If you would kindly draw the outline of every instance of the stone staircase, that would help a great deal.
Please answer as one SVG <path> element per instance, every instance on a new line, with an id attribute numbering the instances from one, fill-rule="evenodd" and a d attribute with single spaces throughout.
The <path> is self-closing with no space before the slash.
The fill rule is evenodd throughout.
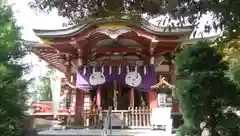
<path id="1" fill-rule="evenodd" d="M 38 136 L 101 136 L 102 132 L 102 129 L 70 129 L 66 129 L 64 130 L 53 130 L 43 131 L 38 133 Z M 112 135 L 110 136 L 168 136 L 165 133 L 165 132 L 159 130 L 141 129 L 113 129 L 112 131 Z M 175 134 L 170 135 L 173 136 L 175 136 Z"/>

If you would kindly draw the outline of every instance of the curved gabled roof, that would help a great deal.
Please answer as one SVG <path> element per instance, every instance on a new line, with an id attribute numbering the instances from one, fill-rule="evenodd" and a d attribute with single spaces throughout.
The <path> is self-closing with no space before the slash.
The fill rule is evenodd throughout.
<path id="1" fill-rule="evenodd" d="M 141 23 L 135 23 L 129 20 L 124 19 L 118 20 L 112 20 L 97 18 L 99 19 L 91 19 L 85 20 L 79 23 L 79 24 L 69 28 L 64 29 L 52 30 L 47 30 L 33 29 L 33 30 L 38 37 L 46 37 L 44 38 L 51 37 L 61 37 L 72 36 L 76 34 L 80 33 L 90 27 L 98 24 L 107 23 L 112 23 L 116 22 L 119 23 L 123 23 L 127 25 L 134 25 L 139 27 L 149 32 L 157 35 L 182 34 L 189 34 L 192 32 L 193 28 L 193 26 L 177 27 L 170 27 L 172 28 L 166 27 L 160 27 L 152 24 L 147 21 L 148 20 L 143 19 L 139 22 Z"/>

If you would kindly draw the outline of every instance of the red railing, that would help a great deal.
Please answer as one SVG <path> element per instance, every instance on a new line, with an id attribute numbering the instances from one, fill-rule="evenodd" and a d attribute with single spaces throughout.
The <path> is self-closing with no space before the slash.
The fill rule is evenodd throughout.
<path id="1" fill-rule="evenodd" d="M 32 110 L 34 111 L 33 114 L 36 115 L 53 115 L 54 111 L 53 113 L 53 102 L 49 101 L 36 101 L 38 102 L 34 102 L 29 106 L 34 109 Z M 75 106 L 73 102 L 70 107 L 69 108 L 69 109 L 65 107 L 65 104 L 60 104 L 60 107 L 58 111 L 58 115 L 69 115 L 70 112 L 73 116 L 75 113 Z"/>

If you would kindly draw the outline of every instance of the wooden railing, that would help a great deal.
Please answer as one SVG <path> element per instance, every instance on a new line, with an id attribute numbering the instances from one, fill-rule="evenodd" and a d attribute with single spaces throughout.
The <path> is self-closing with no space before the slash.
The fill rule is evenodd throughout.
<path id="1" fill-rule="evenodd" d="M 128 114 L 128 127 L 133 129 L 136 128 L 151 128 L 150 123 L 150 109 L 147 107 L 129 107 L 128 110 L 129 111 Z"/>
<path id="2" fill-rule="evenodd" d="M 53 116 L 53 102 L 51 101 L 35 101 L 37 102 L 33 102 L 29 107 L 32 111 L 33 109 L 33 115 L 38 116 Z M 66 107 L 64 103 L 60 103 L 60 106 L 57 114 L 59 115 L 57 116 L 68 116 L 69 114 L 70 111 L 71 115 L 74 115 L 75 113 L 75 103 L 71 103 L 69 108 Z"/>
<path id="3" fill-rule="evenodd" d="M 120 123 L 119 127 L 124 128 L 130 128 L 134 129 L 141 128 L 151 128 L 151 109 L 148 107 L 129 107 L 128 110 L 126 110 L 112 111 L 112 116 L 118 116 L 114 118 L 112 118 L 114 128 L 116 125 L 116 120 L 120 119 L 121 125 Z M 85 113 L 85 126 L 91 127 L 92 128 L 97 126 L 99 122 L 100 118 L 100 115 L 103 115 L 103 119 L 105 119 L 107 117 L 108 111 L 102 110 L 97 107 L 94 107 L 90 109 L 92 110 L 85 110 L 84 115 Z M 175 114 L 173 110 L 172 115 L 176 115 Z M 104 114 L 102 113 L 105 112 Z"/>

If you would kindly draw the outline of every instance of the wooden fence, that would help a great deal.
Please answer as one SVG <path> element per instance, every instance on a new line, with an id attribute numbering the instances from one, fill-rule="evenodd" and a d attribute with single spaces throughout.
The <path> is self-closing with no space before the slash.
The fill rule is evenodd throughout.
<path id="1" fill-rule="evenodd" d="M 136 128 L 151 128 L 150 119 L 150 109 L 147 107 L 129 107 L 128 110 L 128 127 L 133 129 Z"/>
<path id="2" fill-rule="evenodd" d="M 122 126 L 133 129 L 142 128 L 151 128 L 151 111 L 149 107 L 128 107 L 128 110 L 119 110 L 118 112 L 124 114 L 119 114 L 119 116 L 118 118 L 123 121 L 119 121 L 122 122 L 121 128 Z M 96 128 L 97 125 L 99 125 L 100 116 L 103 115 L 103 111 L 96 106 L 94 106 L 88 110 L 85 110 L 84 115 L 85 113 L 85 126 L 88 127 L 92 128 Z M 113 111 L 114 113 L 118 113 L 116 112 L 118 111 Z M 172 115 L 176 115 L 174 114 L 172 113 Z"/>

